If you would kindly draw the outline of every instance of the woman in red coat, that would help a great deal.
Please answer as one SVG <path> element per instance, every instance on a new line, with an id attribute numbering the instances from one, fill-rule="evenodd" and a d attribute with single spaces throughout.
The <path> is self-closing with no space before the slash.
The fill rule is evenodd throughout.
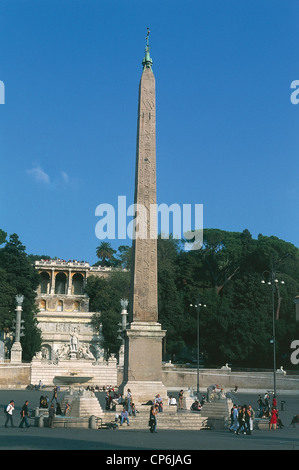
<path id="1" fill-rule="evenodd" d="M 271 416 L 270 420 L 269 429 L 270 430 L 272 429 L 272 425 L 273 425 L 273 429 L 276 430 L 277 426 L 278 412 L 277 408 L 273 406 L 271 412 Z"/>

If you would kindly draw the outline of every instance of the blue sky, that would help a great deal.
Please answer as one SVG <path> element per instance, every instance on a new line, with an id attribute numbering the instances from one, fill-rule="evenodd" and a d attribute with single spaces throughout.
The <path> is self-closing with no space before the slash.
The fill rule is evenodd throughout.
<path id="1" fill-rule="evenodd" d="M 157 203 L 204 204 L 204 227 L 235 231 L 249 230 L 255 239 L 259 234 L 277 236 L 299 247 L 298 213 L 299 189 L 298 180 L 299 106 L 291 103 L 291 82 L 299 79 L 298 30 L 299 4 L 298 0 L 159 0 L 1 0 L 0 5 L 0 79 L 5 85 L 5 104 L 0 106 L 0 228 L 10 233 L 17 233 L 29 253 L 96 262 L 95 251 L 100 242 L 95 235 L 95 208 L 103 202 L 117 206 L 117 196 L 126 196 L 128 205 L 133 203 L 134 187 L 138 90 L 145 44 L 146 28 L 150 28 L 151 53 L 156 81 L 157 117 Z M 114 248 L 130 242 L 116 239 L 112 244 Z"/>

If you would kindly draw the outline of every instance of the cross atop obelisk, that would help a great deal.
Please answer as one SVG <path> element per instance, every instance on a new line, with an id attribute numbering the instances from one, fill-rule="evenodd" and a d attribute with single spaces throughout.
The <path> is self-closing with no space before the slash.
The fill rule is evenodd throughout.
<path id="1" fill-rule="evenodd" d="M 157 267 L 157 222 L 155 217 L 151 217 L 151 208 L 156 205 L 156 113 L 155 78 L 152 69 L 153 62 L 150 56 L 149 37 L 149 28 L 146 37 L 145 55 L 142 62 L 143 70 L 139 87 L 138 121 L 136 155 L 135 192 L 135 202 L 140 224 L 144 228 L 133 236 L 133 259 L 131 288 L 130 325 L 126 332 L 126 339 L 124 373 L 124 390 L 129 388 L 132 392 L 135 403 L 142 402 L 153 398 L 158 393 L 162 396 L 167 397 L 167 391 L 162 382 L 162 340 L 165 335 L 158 320 Z"/>

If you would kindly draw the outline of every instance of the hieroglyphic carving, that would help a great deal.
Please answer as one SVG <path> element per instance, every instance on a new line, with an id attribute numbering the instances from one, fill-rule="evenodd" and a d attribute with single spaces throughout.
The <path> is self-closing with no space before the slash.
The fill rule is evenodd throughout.
<path id="1" fill-rule="evenodd" d="M 133 287 L 132 306 L 133 320 L 142 321 L 157 321 L 158 317 L 157 294 L 157 241 L 153 234 L 156 230 L 156 226 L 152 227 L 152 220 L 150 216 L 151 205 L 156 203 L 156 132 L 155 127 L 156 123 L 155 110 L 155 80 L 151 69 L 145 69 L 142 75 L 140 86 L 138 126 L 136 166 L 135 199 L 135 204 L 142 204 L 146 209 L 146 239 L 136 238 L 133 242 L 134 263 L 133 266 Z"/>

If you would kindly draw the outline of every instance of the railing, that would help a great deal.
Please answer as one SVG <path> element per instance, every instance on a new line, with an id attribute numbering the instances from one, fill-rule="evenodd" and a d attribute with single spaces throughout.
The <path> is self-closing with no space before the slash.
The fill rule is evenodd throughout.
<path id="1" fill-rule="evenodd" d="M 56 260 L 41 260 L 39 261 L 35 261 L 35 266 L 54 266 L 52 267 L 59 266 L 79 267 L 84 267 L 88 268 L 90 267 L 89 263 L 85 262 L 74 261 Z"/>

